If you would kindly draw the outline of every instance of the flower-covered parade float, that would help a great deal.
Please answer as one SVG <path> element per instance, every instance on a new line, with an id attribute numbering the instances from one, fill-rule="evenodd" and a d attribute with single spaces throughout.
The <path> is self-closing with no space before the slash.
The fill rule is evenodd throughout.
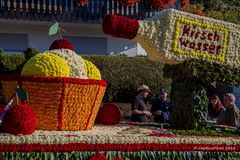
<path id="1" fill-rule="evenodd" d="M 18 111 L 7 112 L 3 124 L 7 125 L 12 113 L 20 112 L 17 117 L 31 115 L 31 121 L 35 123 L 36 130 L 34 132 L 34 123 L 31 132 L 20 132 L 16 133 L 7 127 L 1 126 L 3 131 L 0 135 L 0 151 L 5 159 L 67 159 L 114 160 L 134 160 L 141 159 L 145 160 L 166 159 L 215 159 L 238 159 L 240 156 L 240 141 L 239 136 L 181 136 L 173 134 L 170 130 L 163 129 L 162 127 L 141 125 L 134 123 L 122 123 L 114 125 L 106 120 L 102 119 L 103 123 L 112 125 L 93 125 L 107 85 L 105 81 L 101 80 L 101 75 L 98 69 L 92 62 L 85 60 L 74 52 L 73 46 L 67 40 L 58 40 L 53 43 L 48 51 L 38 54 L 27 61 L 22 70 L 21 75 L 15 76 L 4 76 L 0 78 L 6 99 L 10 98 L 17 86 L 25 90 L 28 94 L 28 102 L 22 101 L 19 108 L 19 104 L 12 108 Z M 239 51 L 239 46 L 234 43 L 239 37 L 239 26 L 174 10 L 166 10 L 156 15 L 150 19 L 143 21 L 139 21 L 132 19 L 128 19 L 114 15 L 110 15 L 105 18 L 103 25 L 104 32 L 117 37 L 133 39 L 141 43 L 148 52 L 154 56 L 160 55 L 161 59 L 165 57 L 164 61 L 171 63 L 176 63 L 189 58 L 200 58 L 219 63 L 223 63 L 238 66 L 237 54 L 231 54 L 232 50 Z M 108 105 L 106 112 L 112 108 L 112 116 L 119 115 L 118 110 Z M 101 115 L 105 115 L 102 108 Z M 13 123 L 17 129 L 19 125 Z M 111 116 L 111 113 L 105 114 Z"/>

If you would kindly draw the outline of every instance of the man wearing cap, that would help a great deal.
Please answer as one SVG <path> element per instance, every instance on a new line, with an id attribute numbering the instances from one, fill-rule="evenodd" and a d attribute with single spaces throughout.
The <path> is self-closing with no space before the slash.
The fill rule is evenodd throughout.
<path id="1" fill-rule="evenodd" d="M 154 116 L 154 122 L 161 123 L 165 123 L 169 122 L 169 113 L 168 111 L 171 105 L 169 100 L 167 100 L 167 93 L 166 93 L 164 88 L 161 88 L 160 90 L 159 97 L 153 104 L 151 110 L 151 111 Z"/>
<path id="2" fill-rule="evenodd" d="M 235 95 L 232 93 L 228 93 L 224 95 L 224 106 L 226 109 L 225 113 L 221 116 L 218 118 L 217 123 L 217 124 L 221 125 L 225 125 L 234 127 L 238 127 L 240 124 L 239 125 L 240 115 L 239 110 L 236 106 L 235 103 Z"/>
<path id="3" fill-rule="evenodd" d="M 146 85 L 142 85 L 137 88 L 137 95 L 134 99 L 131 105 L 132 108 L 132 112 L 131 121 L 136 122 L 148 122 L 148 121 L 151 116 L 151 112 L 147 111 L 147 109 L 145 101 L 144 101 L 145 99 L 148 95 L 150 91 L 149 87 Z"/>

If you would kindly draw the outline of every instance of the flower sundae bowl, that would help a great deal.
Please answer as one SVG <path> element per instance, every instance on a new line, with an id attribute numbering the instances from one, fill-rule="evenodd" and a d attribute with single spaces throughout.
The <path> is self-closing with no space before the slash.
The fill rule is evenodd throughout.
<path id="1" fill-rule="evenodd" d="M 95 65 L 86 60 L 86 65 L 84 59 L 73 51 L 71 47 L 69 49 L 63 45 L 68 42 L 64 39 L 64 44 L 58 45 L 63 48 L 58 48 L 51 46 L 52 50 L 49 50 L 43 53 L 38 54 L 27 61 L 22 70 L 21 75 L 7 76 L 2 76 L 1 81 L 5 97 L 7 100 L 12 94 L 18 85 L 20 87 L 28 92 L 29 101 L 27 103 L 36 112 L 37 124 L 36 129 L 41 130 L 87 130 L 92 128 L 103 97 L 104 95 L 107 84 L 105 81 L 101 80 L 101 76 L 99 71 Z"/>

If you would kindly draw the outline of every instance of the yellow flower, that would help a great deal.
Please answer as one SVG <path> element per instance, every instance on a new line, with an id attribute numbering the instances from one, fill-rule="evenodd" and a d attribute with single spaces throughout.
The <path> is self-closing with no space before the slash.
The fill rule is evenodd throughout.
<path id="1" fill-rule="evenodd" d="M 91 62 L 92 61 L 84 60 L 84 68 L 87 73 L 88 78 L 91 79 L 96 79 L 101 80 L 101 75 L 99 69 Z"/>
<path id="2" fill-rule="evenodd" d="M 54 77 L 56 76 L 65 77 L 69 77 L 70 75 L 70 68 L 66 60 L 54 54 L 46 52 L 43 53 L 39 54 L 38 54 L 27 61 L 22 70 L 21 74 L 25 75 L 40 76 L 50 76 Z"/>

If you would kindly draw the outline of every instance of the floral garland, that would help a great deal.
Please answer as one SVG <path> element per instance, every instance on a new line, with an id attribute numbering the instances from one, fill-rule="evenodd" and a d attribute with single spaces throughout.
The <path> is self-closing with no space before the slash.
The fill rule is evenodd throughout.
<path id="1" fill-rule="evenodd" d="M 27 144 L 32 145 L 42 145 L 42 147 L 47 147 L 46 144 L 51 145 L 55 145 L 64 148 L 64 145 L 75 146 L 74 144 L 82 143 L 82 146 L 78 147 L 83 149 L 80 150 L 89 150 L 83 145 L 92 145 L 94 150 L 94 145 L 99 146 L 106 144 L 112 145 L 118 147 L 117 145 L 124 145 L 128 146 L 146 143 L 146 149 L 152 144 L 157 145 L 169 145 L 184 144 L 193 146 L 197 144 L 213 146 L 233 146 L 232 150 L 240 149 L 234 147 L 240 145 L 240 141 L 239 136 L 230 136 L 226 137 L 218 136 L 185 136 L 163 137 L 157 137 L 147 136 L 143 127 L 141 133 L 137 133 L 133 132 L 132 133 L 126 132 L 122 132 L 132 128 L 132 126 L 121 125 L 107 126 L 100 125 L 98 126 L 93 126 L 92 130 L 84 131 L 46 131 L 36 130 L 33 134 L 24 136 L 16 136 L 9 134 L 0 134 L 0 144 L 10 144 L 23 145 Z M 141 150 L 136 148 L 132 148 L 132 151 Z M 222 148 L 227 150 L 231 150 L 231 148 Z M 100 147 L 99 150 L 104 149 Z M 3 147 L 0 151 L 4 150 Z M 53 148 L 49 146 L 48 148 Z M 56 145 L 56 141 L 58 142 Z"/>
<path id="2" fill-rule="evenodd" d="M 61 57 L 67 61 L 69 66 L 70 66 L 71 73 L 71 77 L 74 78 L 80 78 L 84 79 L 88 78 L 86 70 L 84 68 L 84 62 L 83 58 L 79 55 L 77 54 L 73 51 L 69 49 L 54 49 L 47 52 L 53 53 Z"/>
<path id="3" fill-rule="evenodd" d="M 134 144 L 107 144 L 109 143 L 103 144 L 92 144 L 80 143 L 77 143 L 73 144 L 67 144 L 63 145 L 55 144 L 48 145 L 50 144 L 0 144 L 0 151 L 3 152 L 31 152 L 32 150 L 40 152 L 60 152 L 81 151 L 110 151 L 112 150 L 117 151 L 130 152 L 135 151 L 133 152 L 140 151 L 193 151 L 198 151 L 219 152 L 239 152 L 240 150 L 240 144 L 236 145 L 214 144 L 188 144 L 184 143 L 180 144 L 156 144 L 152 143 L 150 144 L 146 143 Z"/>
<path id="4" fill-rule="evenodd" d="M 51 76 L 56 77 L 54 76 L 69 77 L 70 75 L 70 68 L 65 60 L 65 59 L 62 58 L 58 56 L 48 52 L 44 52 L 46 53 L 38 54 L 27 61 L 22 70 L 21 74 L 25 75 L 40 76 Z"/>
<path id="5" fill-rule="evenodd" d="M 0 79 L 2 82 L 6 82 L 6 81 L 10 82 L 14 82 L 14 84 L 18 81 L 17 83 L 21 83 L 23 81 L 39 82 L 54 83 L 61 83 L 65 82 L 66 83 L 70 83 L 84 85 L 96 84 L 102 86 L 106 87 L 107 85 L 107 83 L 103 80 L 86 79 L 82 79 L 67 77 L 54 77 L 40 76 L 36 76 L 20 75 L 2 75 L 1 77 L 0 75 Z"/>

